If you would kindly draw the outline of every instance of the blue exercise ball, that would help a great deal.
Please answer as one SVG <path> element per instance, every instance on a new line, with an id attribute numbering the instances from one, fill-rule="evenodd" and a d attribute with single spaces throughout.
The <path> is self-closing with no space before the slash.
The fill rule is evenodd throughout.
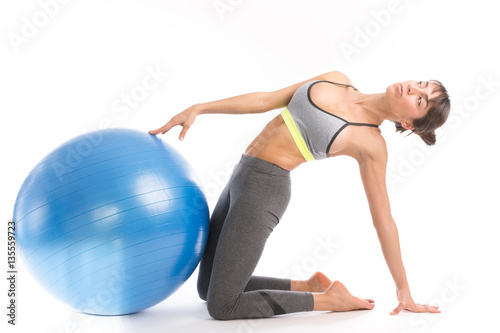
<path id="1" fill-rule="evenodd" d="M 14 218 L 19 251 L 25 264 L 39 283 L 57 298 L 84 313 L 103 315 L 122 315 L 140 311 L 163 301 L 180 287 L 191 275 L 200 261 L 208 234 L 209 212 L 207 202 L 194 171 L 179 153 L 156 136 L 134 130 L 113 128 L 81 135 L 59 146 L 35 166 L 20 188 L 14 208 Z"/>

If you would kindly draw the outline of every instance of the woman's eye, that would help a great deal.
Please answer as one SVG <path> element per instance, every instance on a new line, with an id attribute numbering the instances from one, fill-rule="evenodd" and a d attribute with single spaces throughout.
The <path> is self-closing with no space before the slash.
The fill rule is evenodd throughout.
<path id="1" fill-rule="evenodd" d="M 418 101 L 418 105 L 420 106 L 422 98 L 419 98 Z"/>
<path id="2" fill-rule="evenodd" d="M 422 83 L 422 81 L 419 81 L 418 86 L 420 87 Z"/>

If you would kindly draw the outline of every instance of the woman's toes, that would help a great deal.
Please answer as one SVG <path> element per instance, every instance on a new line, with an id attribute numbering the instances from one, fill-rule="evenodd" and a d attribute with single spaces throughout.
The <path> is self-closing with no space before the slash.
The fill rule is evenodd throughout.
<path id="1" fill-rule="evenodd" d="M 338 281 L 334 281 L 326 292 L 332 297 L 333 311 L 347 311 L 359 309 L 373 309 L 375 305 L 373 300 L 369 299 L 363 299 L 352 295 L 342 283 Z"/>
<path id="2" fill-rule="evenodd" d="M 368 303 L 368 309 L 373 309 L 375 305 L 373 300 L 368 300 L 370 301 L 372 301 Z"/>

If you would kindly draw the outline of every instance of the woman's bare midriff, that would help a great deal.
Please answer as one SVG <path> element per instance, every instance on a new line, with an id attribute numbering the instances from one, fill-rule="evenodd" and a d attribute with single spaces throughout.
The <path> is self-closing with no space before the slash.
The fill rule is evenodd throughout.
<path id="1" fill-rule="evenodd" d="M 287 170 L 292 170 L 306 161 L 300 152 L 293 139 L 281 115 L 279 114 L 270 121 L 253 141 L 248 146 L 244 153 L 246 155 L 256 157 L 275 164 Z"/>

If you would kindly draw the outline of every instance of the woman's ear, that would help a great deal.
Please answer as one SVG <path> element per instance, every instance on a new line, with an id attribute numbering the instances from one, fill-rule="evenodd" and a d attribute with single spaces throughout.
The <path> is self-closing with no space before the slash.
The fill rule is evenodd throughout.
<path id="1" fill-rule="evenodd" d="M 413 130 L 414 128 L 413 124 L 410 122 L 405 120 L 401 122 L 401 125 L 407 130 Z"/>

